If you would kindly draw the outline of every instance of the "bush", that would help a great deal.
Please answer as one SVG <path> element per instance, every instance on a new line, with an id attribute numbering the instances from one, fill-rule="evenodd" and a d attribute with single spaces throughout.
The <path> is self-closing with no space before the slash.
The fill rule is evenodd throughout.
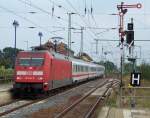
<path id="1" fill-rule="evenodd" d="M 141 73 L 142 79 L 149 79 L 150 81 L 150 65 L 145 63 L 144 63 L 138 67 L 138 69 Z"/>
<path id="2" fill-rule="evenodd" d="M 14 70 L 10 68 L 11 69 L 5 69 L 4 66 L 1 66 L 0 69 L 0 79 L 9 79 L 13 77 Z"/>

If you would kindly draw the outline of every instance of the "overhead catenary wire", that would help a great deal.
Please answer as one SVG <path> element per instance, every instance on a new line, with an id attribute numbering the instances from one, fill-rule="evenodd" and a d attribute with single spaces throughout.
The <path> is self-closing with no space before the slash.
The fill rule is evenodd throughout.
<path id="1" fill-rule="evenodd" d="M 85 1 L 85 9 L 84 10 L 86 16 L 87 13 L 87 9 L 86 0 Z"/>
<path id="2" fill-rule="evenodd" d="M 70 11 L 69 11 L 64 7 L 63 6 L 58 4 L 55 2 L 53 1 L 55 0 L 48 0 L 48 1 L 59 8 L 60 8 L 68 12 L 72 12 Z"/>
<path id="3" fill-rule="evenodd" d="M 68 23 L 68 19 L 65 19 L 61 17 L 54 14 L 53 13 L 43 9 L 43 8 L 40 7 L 32 3 L 29 3 L 23 0 L 19 0 L 17 1 L 24 3 L 22 4 L 26 4 L 31 7 L 37 9 L 46 14 L 49 15 L 54 16 L 52 17 L 56 18 L 56 20 L 60 19 L 61 20 L 66 22 L 67 23 Z M 59 25 L 62 26 L 64 25 L 62 24 L 61 23 L 57 21 Z M 73 22 L 73 24 L 75 24 L 79 26 L 80 26 L 80 24 Z"/>
<path id="4" fill-rule="evenodd" d="M 43 12 L 49 15 L 53 15 L 54 17 L 58 19 L 63 19 L 60 17 L 55 15 L 51 12 L 45 10 L 41 8 L 30 2 L 30 3 L 23 0 L 18 0 L 18 1 L 31 7 L 39 10 L 42 12 Z M 60 25 L 62 25 L 61 23 Z"/>
<path id="5" fill-rule="evenodd" d="M 91 27 L 89 25 L 83 18 L 78 11 L 72 4 L 69 0 L 66 0 L 67 3 L 73 8 L 77 15 L 79 15 L 79 16 L 86 26 Z M 93 37 L 97 37 L 95 33 L 95 32 L 90 29 L 89 28 L 91 34 L 92 33 L 91 37 L 92 36 Z"/>
<path id="6" fill-rule="evenodd" d="M 48 33 L 50 33 L 54 35 L 56 35 L 56 34 L 51 32 L 37 24 L 31 20 L 25 17 L 18 14 L 14 11 L 0 5 L 0 9 L 2 9 L 20 18 L 36 26 L 37 27 L 42 29 Z"/>
<path id="7" fill-rule="evenodd" d="M 80 14 L 76 9 L 70 2 L 69 0 L 66 0 L 69 5 L 76 11 L 74 12 L 77 12 L 81 19 L 84 21 L 85 25 L 88 25 L 86 26 L 90 27 L 86 22 L 81 16 Z M 95 32 L 94 32 L 91 30 L 92 33 L 97 37 Z M 108 41 L 108 43 L 109 43 L 109 42 Z"/>
<path id="8" fill-rule="evenodd" d="M 93 13 L 94 13 L 93 10 L 93 5 L 92 0 L 91 1 L 91 18 L 92 18 L 94 22 L 96 27 L 99 27 L 96 21 Z"/>

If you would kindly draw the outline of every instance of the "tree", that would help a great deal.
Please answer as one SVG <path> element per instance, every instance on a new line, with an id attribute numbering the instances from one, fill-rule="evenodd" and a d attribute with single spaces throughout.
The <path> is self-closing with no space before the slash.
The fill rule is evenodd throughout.
<path id="1" fill-rule="evenodd" d="M 0 66 L 4 66 L 6 68 L 12 68 L 13 67 L 14 59 L 14 53 L 15 49 L 11 47 L 7 47 L 2 50 L 4 51 L 0 51 Z M 16 55 L 18 52 L 22 50 L 20 49 L 16 49 L 16 53 L 17 51 Z"/>
<path id="2" fill-rule="evenodd" d="M 150 73 L 149 75 L 150 71 L 150 64 L 143 62 L 145 63 L 143 63 L 139 66 L 137 68 L 140 73 L 141 71 L 141 76 L 143 79 L 147 79 L 150 80 Z"/>
<path id="3" fill-rule="evenodd" d="M 133 71 L 133 64 L 131 63 L 125 63 L 124 66 L 124 72 L 125 74 L 130 73 Z"/>
<path id="4" fill-rule="evenodd" d="M 108 61 L 104 62 L 105 61 L 100 61 L 98 64 L 105 66 L 105 69 L 106 73 L 111 73 L 119 71 L 118 70 L 116 65 L 112 62 Z"/>

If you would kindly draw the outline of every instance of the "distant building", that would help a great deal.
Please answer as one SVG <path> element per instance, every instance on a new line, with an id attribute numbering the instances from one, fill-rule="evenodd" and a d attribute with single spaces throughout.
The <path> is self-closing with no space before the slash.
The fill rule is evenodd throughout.
<path id="1" fill-rule="evenodd" d="M 68 48 L 67 44 L 66 44 L 62 42 L 56 45 L 50 41 L 49 41 L 44 44 L 40 46 L 36 46 L 32 47 L 32 50 L 42 50 L 55 51 L 58 53 L 62 54 L 67 56 L 69 52 L 69 56 L 73 57 L 74 55 L 74 51 L 73 51 L 69 49 Z"/>

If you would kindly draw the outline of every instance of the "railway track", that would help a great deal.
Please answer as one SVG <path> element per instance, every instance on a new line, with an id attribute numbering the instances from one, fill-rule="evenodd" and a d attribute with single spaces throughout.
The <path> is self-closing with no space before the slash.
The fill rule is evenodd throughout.
<path id="1" fill-rule="evenodd" d="M 35 104 L 39 102 L 45 101 L 51 97 L 56 95 L 59 94 L 60 94 L 66 91 L 71 91 L 71 90 L 76 88 L 79 87 L 81 86 L 79 85 L 83 85 L 89 82 L 88 80 L 88 82 L 84 82 L 77 85 L 66 87 L 63 88 L 65 89 L 58 90 L 54 92 L 50 95 L 48 95 L 48 96 L 41 99 L 33 100 L 20 100 L 18 99 L 8 103 L 4 104 L 0 106 L 0 117 L 4 116 L 20 109 L 31 105 Z"/>
<path id="2" fill-rule="evenodd" d="M 72 117 L 73 118 L 77 116 L 73 116 L 79 112 L 78 117 L 81 118 L 79 117 L 84 118 L 90 118 L 96 109 L 99 104 L 99 103 L 103 102 L 104 98 L 108 96 L 111 90 L 111 87 L 114 85 L 116 85 L 120 83 L 117 81 L 113 82 L 115 81 L 111 81 L 107 84 L 105 84 L 109 81 L 105 82 L 104 83 L 97 86 L 86 94 L 79 99 L 77 100 L 61 112 L 57 115 L 56 114 L 55 118 L 61 118 L 63 117 L 68 118 Z M 88 104 L 83 102 L 85 101 L 87 102 L 91 95 L 92 94 L 97 90 L 101 88 L 105 88 L 101 95 L 96 96 L 93 102 L 87 105 Z M 83 108 L 84 105 L 84 110 L 80 108 Z M 87 109 L 88 108 L 90 109 Z"/>

